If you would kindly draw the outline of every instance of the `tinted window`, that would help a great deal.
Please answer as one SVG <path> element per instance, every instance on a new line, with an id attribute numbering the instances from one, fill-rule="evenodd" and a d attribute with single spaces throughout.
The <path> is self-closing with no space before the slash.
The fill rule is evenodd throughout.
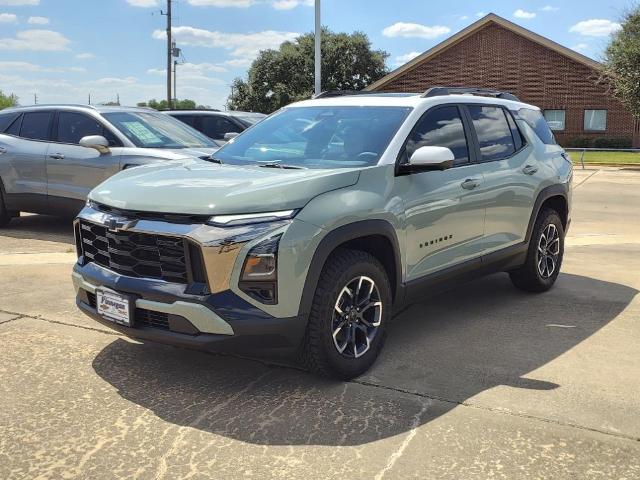
<path id="1" fill-rule="evenodd" d="M 505 114 L 509 124 L 515 144 L 516 151 L 523 147 L 525 142 L 523 137 L 517 126 L 517 125 L 511 113 L 505 110 L 503 110 Z"/>
<path id="2" fill-rule="evenodd" d="M 223 117 L 207 115 L 202 117 L 202 132 L 209 137 L 216 139 L 224 139 L 224 134 L 232 132 L 238 132 L 242 131 L 242 128 L 229 120 Z"/>
<path id="3" fill-rule="evenodd" d="M 66 143 L 78 144 L 82 137 L 90 135 L 103 135 L 103 127 L 99 122 L 92 118 L 83 114 L 68 112 L 60 112 L 58 119 L 58 141 Z"/>
<path id="4" fill-rule="evenodd" d="M 461 164 L 469 161 L 469 154 L 467 141 L 459 109 L 455 106 L 448 106 L 429 111 L 418 123 L 407 141 L 406 148 L 407 159 L 419 148 L 423 146 L 437 146 L 446 147 L 452 150 L 455 158 L 454 164 Z"/>
<path id="5" fill-rule="evenodd" d="M 10 113 L 6 113 L 0 114 L 0 132 L 4 132 L 5 129 L 16 119 L 19 114 L 20 113 L 14 112 Z"/>
<path id="6" fill-rule="evenodd" d="M 517 119 L 522 120 L 532 128 L 543 143 L 550 145 L 555 145 L 556 141 L 550 128 L 542 113 L 538 110 L 524 108 L 514 112 Z"/>
<path id="7" fill-rule="evenodd" d="M 49 127 L 52 116 L 52 112 L 29 112 L 24 114 L 20 131 L 20 136 L 24 138 L 38 140 L 47 140 L 48 138 Z"/>
<path id="8" fill-rule="evenodd" d="M 14 120 L 12 124 L 6 129 L 5 133 L 16 136 L 19 136 L 20 129 L 22 121 L 23 115 L 21 115 L 15 120 Z"/>
<path id="9" fill-rule="evenodd" d="M 498 160 L 512 155 L 516 150 L 510 127 L 504 112 L 502 108 L 489 106 L 469 105 L 468 109 L 476 132 L 482 160 L 487 161 Z"/>
<path id="10" fill-rule="evenodd" d="M 196 124 L 196 117 L 192 115 L 171 115 L 175 118 L 192 127 L 195 128 Z"/>

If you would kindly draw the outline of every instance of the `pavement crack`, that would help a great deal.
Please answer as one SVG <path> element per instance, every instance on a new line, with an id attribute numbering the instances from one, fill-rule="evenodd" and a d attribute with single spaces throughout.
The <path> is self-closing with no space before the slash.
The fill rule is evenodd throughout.
<path id="1" fill-rule="evenodd" d="M 17 317 L 2 321 L 0 321 L 0 325 L 15 321 L 15 320 L 19 320 L 26 317 L 24 315 L 20 315 L 6 312 L 0 311 L 0 313 L 7 313 L 10 315 L 18 315 Z"/>
<path id="2" fill-rule="evenodd" d="M 597 170 L 592 173 L 586 178 L 579 183 L 573 187 L 574 190 L 585 183 L 595 175 L 601 171 L 599 170 Z"/>
<path id="3" fill-rule="evenodd" d="M 92 327 L 74 324 L 69 323 L 56 320 L 49 319 L 38 315 L 33 315 L 23 314 L 16 312 L 1 310 L 0 309 L 0 313 L 4 313 L 10 315 L 17 315 L 18 317 L 13 319 L 2 322 L 0 324 L 5 323 L 12 322 L 12 321 L 26 318 L 31 319 L 44 321 L 49 323 L 62 325 L 72 327 L 93 331 L 109 335 L 116 336 L 122 336 L 118 333 Z"/>

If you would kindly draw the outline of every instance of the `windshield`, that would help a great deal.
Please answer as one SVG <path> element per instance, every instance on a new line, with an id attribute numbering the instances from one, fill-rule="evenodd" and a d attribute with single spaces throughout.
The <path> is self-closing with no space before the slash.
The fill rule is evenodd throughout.
<path id="1" fill-rule="evenodd" d="M 402 107 L 315 106 L 286 108 L 260 122 L 224 146 L 215 154 L 215 158 L 225 163 L 234 164 L 278 164 L 308 168 L 345 168 L 375 165 L 411 109 Z"/>
<path id="2" fill-rule="evenodd" d="M 254 114 L 249 113 L 243 114 L 232 115 L 247 126 L 253 125 L 267 117 L 263 114 Z"/>
<path id="3" fill-rule="evenodd" d="M 183 148 L 216 148 L 217 146 L 214 142 L 194 129 L 168 115 L 151 112 L 113 112 L 102 114 L 106 119 L 138 147 L 174 149 Z"/>

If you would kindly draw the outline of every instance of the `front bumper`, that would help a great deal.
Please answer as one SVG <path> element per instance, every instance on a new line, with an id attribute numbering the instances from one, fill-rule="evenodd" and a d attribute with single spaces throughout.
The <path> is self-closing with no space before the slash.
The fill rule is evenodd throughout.
<path id="1" fill-rule="evenodd" d="M 183 347 L 214 351 L 252 353 L 270 351 L 289 353 L 296 350 L 302 339 L 306 324 L 301 317 L 280 318 L 273 317 L 250 304 L 229 290 L 214 294 L 202 295 L 184 294 L 184 286 L 161 281 L 136 278 L 120 275 L 92 263 L 82 266 L 76 263 L 72 275 L 73 282 L 76 290 L 76 302 L 81 311 L 98 322 L 129 337 Z M 105 287 L 124 294 L 132 295 L 136 298 L 133 327 L 122 326 L 104 319 L 97 313 L 93 297 L 96 287 Z"/>

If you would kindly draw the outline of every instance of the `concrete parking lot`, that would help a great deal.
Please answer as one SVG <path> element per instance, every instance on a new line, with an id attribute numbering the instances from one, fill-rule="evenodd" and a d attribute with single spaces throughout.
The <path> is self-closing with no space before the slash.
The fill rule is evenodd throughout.
<path id="1" fill-rule="evenodd" d="M 368 375 L 348 383 L 330 382 L 289 367 L 249 359 L 201 353 L 129 341 L 77 313 L 69 274 L 75 257 L 70 225 L 56 218 L 25 215 L 0 233 L 0 479 L 45 478 L 305 478 L 394 479 L 405 478 L 472 479 L 477 478 L 640 479 L 640 170 L 576 170 L 573 221 L 568 237 L 563 271 L 554 290 L 539 296 L 515 291 L 504 273 L 479 280 L 410 308 L 394 320 L 384 353 Z"/>

